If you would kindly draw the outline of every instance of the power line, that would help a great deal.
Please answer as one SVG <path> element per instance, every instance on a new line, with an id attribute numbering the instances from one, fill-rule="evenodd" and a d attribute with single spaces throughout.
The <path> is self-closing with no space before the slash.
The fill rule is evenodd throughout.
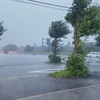
<path id="1" fill-rule="evenodd" d="M 34 0 L 27 0 L 29 1 L 41 4 L 45 4 L 46 5 L 58 7 L 63 8 L 71 8 L 69 7 L 68 7 L 60 5 L 53 4 L 45 2 L 38 1 Z"/>
<path id="2" fill-rule="evenodd" d="M 68 8 L 66 9 L 70 8 L 72 7 L 68 7 L 60 5 L 53 4 L 51 3 L 43 2 L 35 0 L 27 0 L 29 1 L 41 4 L 52 6 L 63 8 Z M 100 4 L 100 3 L 96 2 L 93 4 Z"/>
<path id="3" fill-rule="evenodd" d="M 32 2 L 28 2 L 20 0 L 16 0 L 14 1 L 25 3 L 38 6 L 49 8 L 60 10 L 65 11 L 67 11 L 67 9 L 57 8 L 59 7 L 54 7 L 49 5 L 49 6 L 38 4 Z"/>
<path id="4" fill-rule="evenodd" d="M 71 7 L 68 7 L 60 5 L 53 4 L 51 3 L 43 2 L 35 0 L 29 0 L 25 1 L 21 0 L 13 0 L 15 1 L 29 4 L 43 7 L 55 9 L 59 10 L 66 11 L 69 9 L 71 9 Z"/>

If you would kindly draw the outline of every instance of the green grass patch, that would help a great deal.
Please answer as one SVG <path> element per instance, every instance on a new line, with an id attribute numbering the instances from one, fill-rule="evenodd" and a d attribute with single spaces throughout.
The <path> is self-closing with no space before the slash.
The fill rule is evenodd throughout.
<path id="1" fill-rule="evenodd" d="M 55 72 L 50 74 L 50 76 L 58 78 L 67 78 L 68 76 L 68 72 L 67 74 L 66 70 L 59 70 L 61 71 L 57 71 Z"/>
<path id="2" fill-rule="evenodd" d="M 90 72 L 87 72 L 86 70 L 83 72 L 82 72 L 78 70 L 75 71 L 75 70 L 72 72 L 65 70 L 59 70 L 61 71 L 57 71 L 55 72 L 50 74 L 51 77 L 62 78 L 73 78 L 86 77 L 90 76 Z"/>

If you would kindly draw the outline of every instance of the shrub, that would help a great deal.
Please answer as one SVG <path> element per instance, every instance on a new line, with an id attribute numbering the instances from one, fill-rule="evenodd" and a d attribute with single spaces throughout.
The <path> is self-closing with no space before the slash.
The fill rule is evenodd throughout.
<path id="1" fill-rule="evenodd" d="M 71 78 L 76 77 L 85 77 L 90 75 L 90 72 L 88 68 L 88 63 L 85 62 L 85 58 L 87 54 L 86 51 L 83 50 L 83 42 L 81 42 L 77 49 L 78 49 L 78 55 L 76 56 L 72 53 L 71 55 L 66 62 L 66 69 L 65 70 L 57 71 L 49 75 L 51 76 L 59 78 L 62 78 L 73 77 Z"/>
<path id="2" fill-rule="evenodd" d="M 88 68 L 88 64 L 86 63 L 85 62 L 84 58 L 78 56 L 76 57 L 72 56 L 74 55 L 72 54 L 66 63 L 66 70 L 68 74 L 68 77 L 77 77 L 88 76 L 90 73 Z"/>
<path id="3" fill-rule="evenodd" d="M 48 56 L 50 63 L 61 63 L 61 57 L 59 56 L 55 56 L 51 54 L 51 55 Z"/>
<path id="4" fill-rule="evenodd" d="M 66 70 L 68 74 L 69 77 L 77 77 L 88 76 L 90 73 L 88 67 L 88 63 L 85 62 L 85 58 L 87 54 L 87 52 L 83 50 L 84 44 L 85 43 L 81 42 L 80 43 L 77 49 L 78 52 L 76 57 L 73 53 L 72 53 L 70 57 L 68 59 L 66 63 Z"/>
<path id="5" fill-rule="evenodd" d="M 68 75 L 66 71 L 67 70 L 59 70 L 61 71 L 57 71 L 55 72 L 50 74 L 50 76 L 58 78 L 67 78 L 67 74 Z"/>

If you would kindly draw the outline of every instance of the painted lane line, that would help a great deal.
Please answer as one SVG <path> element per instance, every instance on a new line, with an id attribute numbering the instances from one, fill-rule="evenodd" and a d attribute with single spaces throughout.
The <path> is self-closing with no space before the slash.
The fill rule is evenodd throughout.
<path id="1" fill-rule="evenodd" d="M 5 80 L 9 80 L 22 78 L 26 78 L 39 76 L 41 75 L 27 75 L 29 76 L 24 76 L 14 77 L 4 78 L 0 78 L 0 81 Z"/>
<path id="2" fill-rule="evenodd" d="M 15 99 L 16 100 L 31 100 L 29 99 L 34 100 L 34 98 L 40 97 L 44 96 L 49 95 L 60 93 L 67 92 L 80 90 L 89 88 L 93 88 L 100 87 L 100 84 L 96 84 L 98 85 L 93 85 L 81 87 L 77 88 L 64 90 L 55 92 L 47 93 L 39 95 L 32 96 L 23 98 Z"/>
<path id="3" fill-rule="evenodd" d="M 41 70 L 29 71 L 26 73 L 41 73 L 42 72 L 43 73 L 48 72 L 52 72 L 62 70 L 64 69 L 43 69 Z"/>

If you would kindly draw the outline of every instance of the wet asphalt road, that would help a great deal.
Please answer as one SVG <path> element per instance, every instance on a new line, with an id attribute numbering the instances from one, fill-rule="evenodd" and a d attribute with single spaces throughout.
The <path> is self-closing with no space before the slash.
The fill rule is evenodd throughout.
<path id="1" fill-rule="evenodd" d="M 28 59 L 27 58 L 26 56 L 20 56 L 23 57 L 18 61 L 18 59 L 15 65 L 14 61 L 12 64 L 9 60 L 7 63 L 2 63 L 0 69 L 0 100 L 13 100 L 15 99 L 27 97 L 41 94 L 53 92 L 69 89 L 77 88 L 87 86 L 100 84 L 100 73 L 99 62 L 98 64 L 96 60 L 95 62 L 93 58 L 91 61 L 91 64 L 90 69 L 92 73 L 92 75 L 91 76 L 87 78 L 65 79 L 59 79 L 53 78 L 48 76 L 49 73 L 55 70 L 62 69 L 64 68 L 64 65 L 49 65 L 43 62 L 48 58 L 46 56 L 42 56 L 41 62 L 40 60 L 39 61 L 37 56 L 36 61 L 34 63 L 30 61 L 33 57 L 32 56 L 28 56 Z M 5 61 L 10 57 L 8 56 L 4 59 L 3 60 Z M 16 59 L 12 57 L 9 59 L 12 61 L 11 59 L 16 60 Z M 21 59 L 23 60 L 21 61 L 20 61 Z M 18 56 L 17 59 L 19 58 Z M 26 60 L 28 60 L 29 58 L 29 61 Z M 40 56 L 38 57 L 40 58 Z"/>
<path id="2" fill-rule="evenodd" d="M 23 98 L 36 95 L 47 93 L 59 91 L 69 89 L 77 88 L 87 86 L 100 84 L 100 73 L 96 73 L 98 72 L 95 73 L 94 72 L 92 76 L 88 78 L 68 79 L 59 79 L 53 78 L 46 76 L 37 76 L 23 77 L 15 78 L 5 79 L 1 79 L 0 82 L 0 100 L 12 100 L 20 98 Z"/>
<path id="3" fill-rule="evenodd" d="M 100 83 L 99 85 L 95 85 L 82 87 L 78 88 L 71 89 L 60 91 L 49 93 L 44 94 L 42 95 L 32 96 L 25 98 L 15 99 L 18 100 L 99 100 L 100 96 Z"/>

